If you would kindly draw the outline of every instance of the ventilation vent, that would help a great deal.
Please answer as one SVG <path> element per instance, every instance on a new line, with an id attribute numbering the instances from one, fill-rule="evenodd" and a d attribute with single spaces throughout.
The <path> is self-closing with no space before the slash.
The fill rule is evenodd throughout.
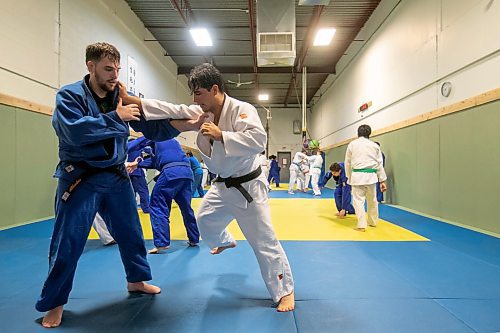
<path id="1" fill-rule="evenodd" d="M 257 64 L 259 67 L 288 66 L 293 66 L 296 55 L 295 28 L 295 0 L 257 0 Z"/>
<path id="2" fill-rule="evenodd" d="M 285 32 L 281 33 L 259 33 L 259 47 L 258 52 L 293 52 L 295 48 L 295 43 L 294 34 L 289 32 Z"/>

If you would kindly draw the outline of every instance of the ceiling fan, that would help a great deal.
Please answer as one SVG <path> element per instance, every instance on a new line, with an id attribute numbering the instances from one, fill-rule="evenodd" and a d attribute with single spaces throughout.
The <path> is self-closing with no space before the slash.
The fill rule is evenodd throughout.
<path id="1" fill-rule="evenodd" d="M 235 84 L 237 88 L 243 85 L 253 84 L 254 83 L 253 81 L 241 82 L 241 74 L 238 74 L 238 81 L 236 82 L 231 80 L 227 80 L 227 83 L 234 84 Z"/>

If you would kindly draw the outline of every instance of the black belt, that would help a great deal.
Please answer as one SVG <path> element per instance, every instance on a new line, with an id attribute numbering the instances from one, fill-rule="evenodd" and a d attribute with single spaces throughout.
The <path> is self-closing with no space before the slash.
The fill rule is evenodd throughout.
<path id="1" fill-rule="evenodd" d="M 129 176 L 125 168 L 124 164 L 117 165 L 104 168 L 99 168 L 93 167 L 85 163 L 81 162 L 71 163 L 64 168 L 66 172 L 71 173 L 75 168 L 75 166 L 84 170 L 83 172 L 76 180 L 71 183 L 61 197 L 62 202 L 67 202 L 72 194 L 80 183 L 84 180 L 88 178 L 93 175 L 104 172 L 109 172 L 114 173 L 124 178 L 129 179 Z"/>
<path id="2" fill-rule="evenodd" d="M 253 199 L 243 186 L 240 185 L 249 181 L 255 179 L 261 175 L 262 171 L 260 165 L 256 170 L 246 175 L 238 177 L 233 177 L 223 178 L 219 176 L 215 179 L 215 182 L 224 182 L 227 188 L 235 187 L 240 193 L 244 196 L 248 203 L 252 203 Z"/>

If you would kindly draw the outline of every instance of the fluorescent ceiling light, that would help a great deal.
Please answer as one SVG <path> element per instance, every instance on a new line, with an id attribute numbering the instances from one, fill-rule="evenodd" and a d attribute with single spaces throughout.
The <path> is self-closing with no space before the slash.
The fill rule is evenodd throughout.
<path id="1" fill-rule="evenodd" d="M 192 37 L 194 41 L 197 46 L 212 46 L 213 44 L 209 33 L 207 29 L 203 28 L 192 28 L 194 29 L 190 29 L 190 32 Z"/>
<path id="2" fill-rule="evenodd" d="M 258 97 L 259 100 L 262 101 L 268 101 L 269 99 L 269 95 L 267 94 L 259 94 Z"/>
<path id="3" fill-rule="evenodd" d="M 329 45 L 337 29 L 333 28 L 322 28 L 317 31 L 313 45 L 314 46 L 325 46 Z"/>

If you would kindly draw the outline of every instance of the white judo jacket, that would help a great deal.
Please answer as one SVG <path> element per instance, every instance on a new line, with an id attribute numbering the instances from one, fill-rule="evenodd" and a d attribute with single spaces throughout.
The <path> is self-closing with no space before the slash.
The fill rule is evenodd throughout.
<path id="1" fill-rule="evenodd" d="M 223 142 L 215 141 L 211 146 L 209 138 L 204 136 L 199 132 L 197 138 L 197 143 L 205 163 L 210 171 L 224 178 L 243 176 L 257 169 L 260 163 L 257 157 L 265 148 L 267 137 L 256 109 L 251 105 L 226 95 L 218 126 L 222 130 Z M 195 119 L 204 111 L 197 105 L 179 105 L 157 100 L 143 99 L 142 104 L 143 112 L 146 120 L 169 119 Z M 207 121 L 214 121 L 213 113 Z"/>
<path id="2" fill-rule="evenodd" d="M 346 175 L 348 178 L 348 184 L 353 185 L 369 185 L 384 181 L 387 179 L 383 164 L 382 154 L 379 146 L 374 142 L 364 137 L 360 137 L 349 143 L 346 152 L 344 166 Z M 375 169 L 377 172 L 353 172 L 353 169 Z"/>

